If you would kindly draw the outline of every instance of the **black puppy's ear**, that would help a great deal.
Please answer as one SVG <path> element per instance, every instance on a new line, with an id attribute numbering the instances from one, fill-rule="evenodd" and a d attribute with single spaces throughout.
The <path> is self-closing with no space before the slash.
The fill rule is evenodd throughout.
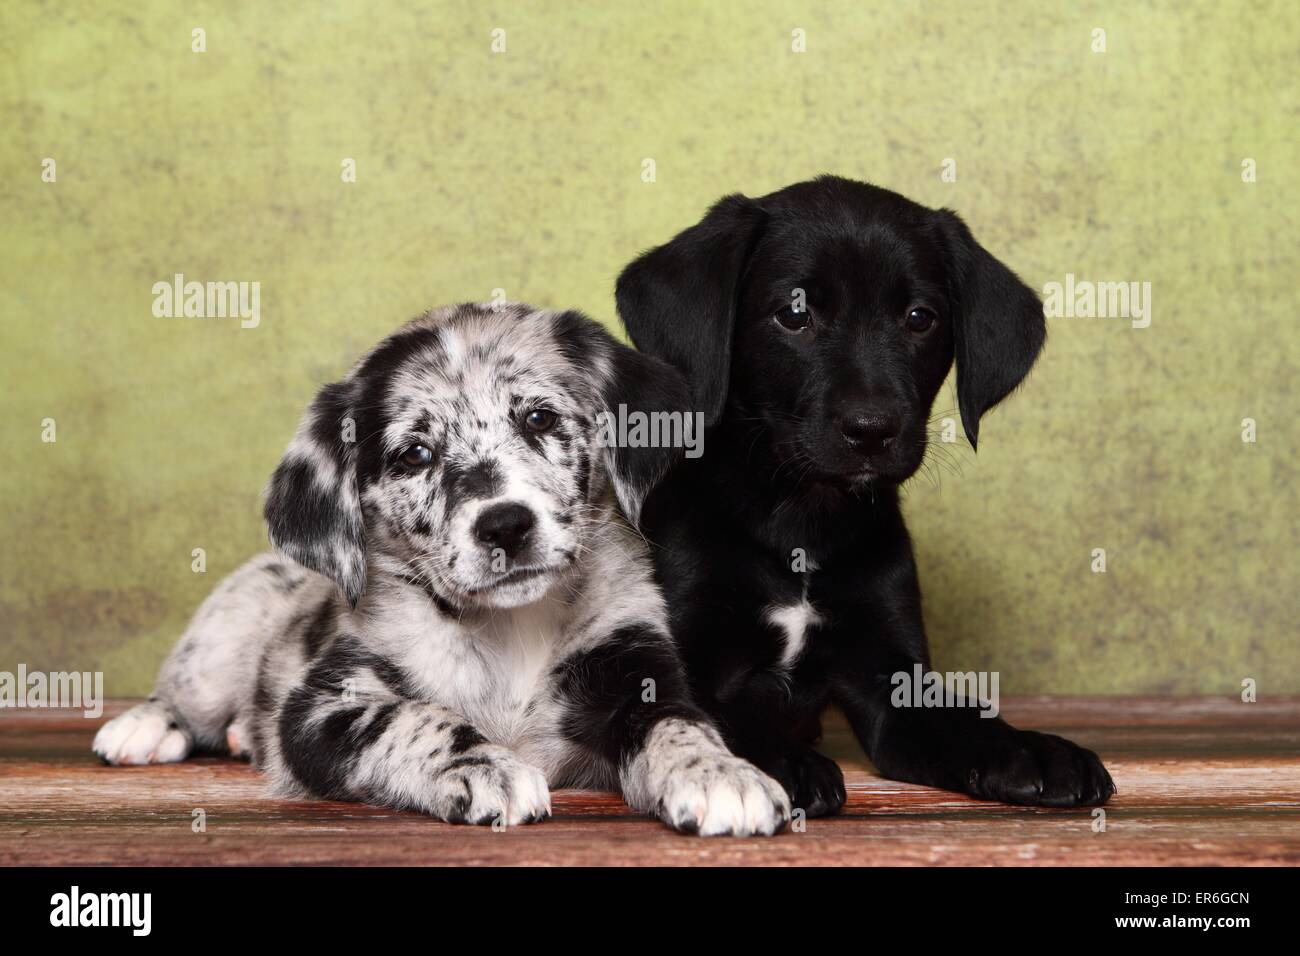
<path id="1" fill-rule="evenodd" d="M 668 243 L 644 253 L 624 269 L 616 285 L 616 306 L 631 338 L 641 351 L 666 361 L 685 375 L 695 408 L 703 412 L 707 424 L 713 424 L 721 414 L 727 397 L 731 348 L 741 278 L 765 222 L 765 214 L 756 202 L 736 193 L 717 202 L 702 221 L 680 233 Z"/>
<path id="2" fill-rule="evenodd" d="M 360 599 L 366 584 L 365 534 L 357 483 L 357 447 L 352 382 L 344 381 L 325 386 L 308 409 L 268 487 L 264 511 L 272 544 L 277 550 L 301 564 L 333 580 L 354 607 Z"/>
<path id="3" fill-rule="evenodd" d="M 602 451 L 606 468 L 622 510 L 634 526 L 639 525 L 641 508 L 646 498 L 674 464 L 688 452 L 697 455 L 702 448 L 704 426 L 703 415 L 689 410 L 691 401 L 685 380 L 675 369 L 663 361 L 614 342 L 610 374 L 603 388 L 604 421 Z M 630 434 L 638 421 L 653 427 L 649 434 L 657 444 L 620 443 L 621 421 L 631 424 Z"/>
<path id="4" fill-rule="evenodd" d="M 703 431 L 702 416 L 688 410 L 691 400 L 684 377 L 667 363 L 623 345 L 600 325 L 575 310 L 554 315 L 553 332 L 568 360 L 587 375 L 589 384 L 594 388 L 596 444 L 604 474 L 613 487 L 619 505 L 632 524 L 637 526 L 643 501 L 678 459 L 688 452 L 702 451 Z M 593 500 L 603 492 L 603 483 L 592 482 L 588 493 Z"/>
<path id="5" fill-rule="evenodd" d="M 938 213 L 951 259 L 950 295 L 954 306 L 954 347 L 957 372 L 958 403 L 964 427 L 972 448 L 976 448 L 981 417 L 1010 393 L 1025 378 L 1044 344 L 1046 328 L 1042 304 L 1037 294 L 975 241 L 966 225 L 955 213 L 945 209 Z"/>

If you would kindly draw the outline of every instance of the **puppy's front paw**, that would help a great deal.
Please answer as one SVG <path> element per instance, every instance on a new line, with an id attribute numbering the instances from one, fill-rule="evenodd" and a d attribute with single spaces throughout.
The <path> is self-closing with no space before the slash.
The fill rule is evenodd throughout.
<path id="1" fill-rule="evenodd" d="M 838 764 L 810 747 L 800 747 L 783 754 L 777 762 L 769 767 L 784 786 L 795 809 L 802 809 L 808 818 L 837 814 L 845 804 L 846 794 L 843 773 Z"/>
<path id="2" fill-rule="evenodd" d="M 975 758 L 968 774 L 969 793 L 978 797 L 1016 804 L 1055 807 L 1093 806 L 1105 803 L 1116 791 L 1113 781 L 1095 753 L 1058 736 L 1030 731 L 1016 731 L 984 744 Z"/>
<path id="3" fill-rule="evenodd" d="M 138 765 L 177 762 L 185 759 L 193 748 L 193 740 L 189 733 L 179 727 L 174 716 L 167 706 L 159 701 L 150 701 L 134 707 L 103 725 L 93 739 L 92 750 L 106 763 L 116 765 Z"/>
<path id="4" fill-rule="evenodd" d="M 770 835 L 782 829 L 790 819 L 790 801 L 781 785 L 743 759 L 727 754 L 692 758 L 670 772 L 660 806 L 660 814 L 663 820 L 675 829 L 705 835 Z"/>
<path id="5" fill-rule="evenodd" d="M 439 772 L 434 781 L 430 807 L 432 814 L 447 822 L 490 825 L 498 821 L 510 826 L 535 822 L 551 815 L 550 796 L 546 778 L 540 770 L 523 761 L 507 748 L 493 745 L 480 745 L 454 760 Z"/>

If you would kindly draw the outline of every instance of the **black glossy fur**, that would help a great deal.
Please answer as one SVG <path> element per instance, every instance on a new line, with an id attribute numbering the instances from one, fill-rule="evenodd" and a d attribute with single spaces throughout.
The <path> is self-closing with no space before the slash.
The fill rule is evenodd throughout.
<path id="1" fill-rule="evenodd" d="M 839 768 L 813 750 L 825 706 L 841 705 L 872 762 L 885 776 L 1019 804 L 1070 806 L 1105 803 L 1115 788 L 1097 755 L 1057 736 L 1019 730 L 970 708 L 897 708 L 891 705 L 891 674 L 930 665 L 916 568 L 896 489 L 922 462 L 932 401 L 956 359 L 959 408 L 971 446 L 976 444 L 981 416 L 1025 379 L 1045 339 L 1043 312 L 1036 294 L 979 245 L 955 213 L 930 210 L 882 188 L 825 176 L 754 200 L 734 194 L 718 202 L 701 222 L 628 265 L 617 283 L 618 309 L 636 345 L 682 370 L 708 423 L 702 458 L 682 461 L 646 502 L 642 519 L 696 699 L 718 719 L 730 746 L 784 783 L 795 805 L 812 815 L 837 812 L 845 798 Z M 814 614 L 798 647 L 769 619 L 770 610 L 805 602 Z"/>

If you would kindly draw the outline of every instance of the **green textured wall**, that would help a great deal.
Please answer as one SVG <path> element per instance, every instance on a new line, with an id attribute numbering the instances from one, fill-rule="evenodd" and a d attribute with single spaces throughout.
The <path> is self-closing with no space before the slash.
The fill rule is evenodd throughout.
<path id="1" fill-rule="evenodd" d="M 264 544 L 257 497 L 314 389 L 399 322 L 432 304 L 507 295 L 613 319 L 612 280 L 628 258 L 694 221 L 716 196 L 735 190 L 757 194 L 826 170 L 872 181 L 962 213 L 979 238 L 1038 288 L 1066 276 L 1152 283 L 1151 326 L 1112 319 L 1051 319 L 1048 350 L 1021 392 L 984 422 L 981 452 L 950 448 L 964 474 L 914 482 L 907 496 L 939 665 L 1001 670 L 1003 692 L 1234 692 L 1252 676 L 1263 694 L 1300 691 L 1296 585 L 1297 93 L 1300 6 L 1290 2 L 1081 4 L 922 2 L 816 4 L 690 3 L 611 5 L 408 3 L 380 13 L 369 6 L 141 2 L 108 13 L 99 4 L 8 2 L 0 8 L 2 415 L 0 419 L 0 669 L 104 669 L 109 694 L 141 693 L 191 610 L 220 577 Z M 152 284 L 179 271 L 191 279 L 260 281 L 261 324 L 152 316 Z M 207 574 L 191 572 L 192 548 L 208 552 Z M 1107 549 L 1107 573 L 1092 573 L 1092 548 Z M 192 28 L 206 29 L 207 53 L 191 52 Z M 1241 441 L 1242 418 L 1257 420 L 1258 441 Z M 357 160 L 357 182 L 340 181 L 345 157 Z M 641 181 L 645 157 L 657 161 L 657 182 Z M 44 418 L 56 420 L 56 443 L 41 442 Z M 496 27 L 506 29 L 506 53 L 490 51 Z M 956 160 L 957 182 L 941 181 L 944 159 Z M 806 53 L 791 51 L 794 29 L 806 30 Z M 44 158 L 56 160 L 56 182 L 41 181 Z M 1106 30 L 1106 52 L 1093 52 L 1095 27 Z M 1246 158 L 1256 161 L 1257 182 L 1242 182 Z"/>

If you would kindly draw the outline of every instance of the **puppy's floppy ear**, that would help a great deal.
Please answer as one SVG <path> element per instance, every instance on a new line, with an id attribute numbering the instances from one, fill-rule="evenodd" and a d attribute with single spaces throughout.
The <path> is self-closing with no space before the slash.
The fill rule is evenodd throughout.
<path id="1" fill-rule="evenodd" d="M 696 409 L 703 411 L 707 425 L 718 421 L 727 396 L 732 340 L 741 278 L 767 217 L 756 202 L 738 194 L 723 198 L 713 206 L 703 220 L 666 243 L 643 254 L 624 269 L 616 285 L 617 308 L 632 340 L 640 350 L 668 362 L 685 376 Z"/>
<path id="2" fill-rule="evenodd" d="M 703 440 L 703 416 L 689 410 L 691 401 L 686 383 L 680 373 L 663 361 L 613 341 L 611 372 L 602 389 L 606 440 L 602 452 L 606 468 L 622 510 L 634 526 L 639 524 L 641 508 L 647 496 L 684 452 L 684 443 L 663 447 L 634 447 L 618 443 L 617 426 L 622 416 L 640 412 L 646 422 L 669 421 L 670 434 L 695 447 Z M 667 438 L 660 430 L 659 439 Z"/>
<path id="3" fill-rule="evenodd" d="M 938 212 L 950 259 L 950 293 L 954 307 L 954 345 L 959 409 L 971 448 L 977 447 L 980 418 L 1015 388 L 1027 376 L 1045 340 L 1046 328 L 1042 304 L 1037 294 L 975 241 L 966 225 L 955 213 L 945 209 Z"/>
<path id="4" fill-rule="evenodd" d="M 308 408 L 294 438 L 269 482 L 264 511 L 272 544 L 280 552 L 311 569 L 332 579 L 354 607 L 360 598 L 366 583 L 365 535 L 357 482 L 357 430 L 353 409 L 355 384 L 347 380 L 325 386 Z"/>
<path id="5" fill-rule="evenodd" d="M 569 362 L 586 373 L 595 390 L 597 451 L 624 515 L 636 526 L 644 499 L 683 454 L 686 443 L 698 448 L 704 437 L 701 417 L 689 411 L 691 401 L 684 377 L 667 363 L 623 345 L 601 326 L 574 310 L 555 315 L 553 330 Z M 655 414 L 670 413 L 671 436 L 682 439 L 682 443 L 657 447 L 624 441 L 639 420 L 648 426 Z M 593 485 L 589 492 L 594 496 L 601 490 Z M 628 425 L 628 435 L 619 425 Z"/>

